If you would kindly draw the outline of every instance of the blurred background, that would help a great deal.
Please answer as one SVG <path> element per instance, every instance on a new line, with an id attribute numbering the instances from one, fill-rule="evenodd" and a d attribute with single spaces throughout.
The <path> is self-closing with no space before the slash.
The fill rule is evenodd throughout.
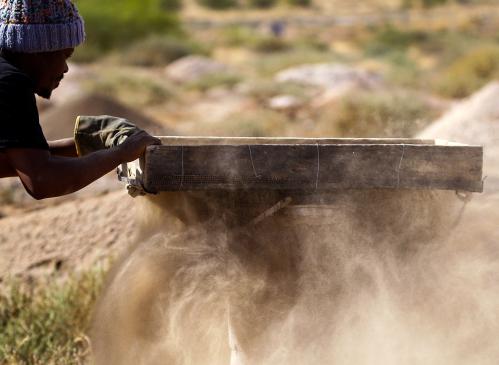
<path id="1" fill-rule="evenodd" d="M 497 208 L 499 185 L 499 86 L 495 81 L 499 76 L 499 4 L 496 0 L 91 0 L 76 0 L 77 5 L 86 22 L 87 42 L 74 53 L 68 75 L 50 100 L 38 100 L 41 123 L 48 140 L 71 136 L 76 116 L 107 114 L 126 117 L 154 134 L 171 135 L 348 137 L 414 137 L 441 138 L 485 146 L 488 206 Z M 107 261 L 124 248 L 135 230 L 133 219 L 136 208 L 112 173 L 77 194 L 41 202 L 32 200 L 16 179 L 1 179 L 0 184 L 0 286 L 9 292 L 0 298 L 0 337 L 0 364 L 77 363 L 86 357 L 89 345 L 84 331 L 101 284 Z M 61 286 L 30 284 L 28 292 L 20 289 L 27 282 L 71 276 L 78 271 L 85 273 Z M 22 279 L 22 283 L 10 284 L 13 277 Z"/>
<path id="2" fill-rule="evenodd" d="M 59 122 L 72 125 L 74 110 L 67 107 L 62 115 L 51 108 L 60 107 L 74 97 L 104 97 L 119 103 L 164 128 L 168 133 L 198 135 L 299 136 L 373 137 L 412 136 L 443 113 L 453 102 L 471 95 L 499 75 L 499 6 L 496 1 L 476 0 L 367 0 L 354 2 L 342 0 L 173 0 L 115 1 L 81 0 L 77 2 L 86 22 L 88 40 L 74 55 L 72 72 L 47 108 L 47 117 L 58 115 Z M 65 131 L 53 126 L 52 118 L 42 118 L 48 137 L 56 137 L 50 130 Z"/>

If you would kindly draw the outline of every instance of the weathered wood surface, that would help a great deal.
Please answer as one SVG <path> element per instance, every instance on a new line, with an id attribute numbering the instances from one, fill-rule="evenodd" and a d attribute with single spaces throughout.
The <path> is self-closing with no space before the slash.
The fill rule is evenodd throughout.
<path id="1" fill-rule="evenodd" d="M 210 137 L 180 136 L 159 136 L 163 145 L 173 146 L 208 145 L 251 145 L 274 144 L 285 144 L 289 145 L 296 144 L 369 144 L 418 144 L 431 145 L 441 143 L 448 144 L 449 142 L 440 140 L 399 138 L 305 138 L 283 137 L 276 138 L 268 137 Z"/>
<path id="2" fill-rule="evenodd" d="M 339 140 L 302 140 L 279 140 L 265 139 L 269 143 L 261 143 L 264 139 L 238 139 L 240 143 L 226 144 L 227 139 L 212 140 L 213 144 L 189 144 L 190 140 L 184 138 L 185 144 L 172 143 L 148 147 L 143 164 L 142 184 L 147 192 L 189 190 L 228 190 L 249 189 L 320 191 L 340 189 L 394 188 L 443 189 L 482 192 L 482 166 L 483 154 L 482 147 L 450 144 L 440 141 L 438 145 L 433 141 L 409 140 L 397 140 L 387 144 L 385 140 L 355 140 L 340 140 L 344 143 L 331 143 Z M 290 141 L 298 143 L 285 144 Z"/>

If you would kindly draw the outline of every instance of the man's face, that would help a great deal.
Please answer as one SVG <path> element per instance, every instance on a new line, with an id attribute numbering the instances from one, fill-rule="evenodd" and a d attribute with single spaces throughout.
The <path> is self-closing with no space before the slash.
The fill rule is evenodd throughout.
<path id="1" fill-rule="evenodd" d="M 50 99 L 53 90 L 58 87 L 60 82 L 68 71 L 67 59 L 73 54 L 74 48 L 69 48 L 67 49 L 50 52 L 38 53 L 34 55 L 32 67 L 32 73 L 35 83 L 35 93 L 44 98 Z"/>

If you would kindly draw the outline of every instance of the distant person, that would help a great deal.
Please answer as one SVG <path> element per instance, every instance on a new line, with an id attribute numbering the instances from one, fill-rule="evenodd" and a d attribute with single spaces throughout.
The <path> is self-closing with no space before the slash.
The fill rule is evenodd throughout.
<path id="1" fill-rule="evenodd" d="M 75 6 L 68 0 L 2 0 L 0 4 L 0 177 L 18 176 L 29 194 L 36 199 L 40 199 L 58 196 L 74 192 L 93 182 L 121 164 L 138 158 L 144 151 L 146 146 L 159 143 L 159 140 L 142 131 L 138 131 L 129 136 L 121 145 L 98 151 L 79 157 L 74 138 L 47 142 L 40 127 L 35 95 L 48 99 L 68 71 L 67 59 L 73 54 L 74 48 L 85 40 L 84 23 Z"/>
<path id="2" fill-rule="evenodd" d="M 277 38 L 281 38 L 284 34 L 285 30 L 285 25 L 284 21 L 280 20 L 274 20 L 270 25 L 270 29 L 273 36 Z"/>

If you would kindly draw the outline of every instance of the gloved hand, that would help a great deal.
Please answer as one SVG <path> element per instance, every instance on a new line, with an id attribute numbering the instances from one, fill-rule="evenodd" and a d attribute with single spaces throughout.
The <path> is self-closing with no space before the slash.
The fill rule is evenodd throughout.
<path id="1" fill-rule="evenodd" d="M 142 130 L 129 121 L 123 118 L 116 117 L 105 115 L 100 116 L 78 116 L 76 121 L 74 133 L 76 148 L 79 156 L 83 156 L 92 152 L 99 150 L 118 146 L 128 137 L 142 131 Z"/>

